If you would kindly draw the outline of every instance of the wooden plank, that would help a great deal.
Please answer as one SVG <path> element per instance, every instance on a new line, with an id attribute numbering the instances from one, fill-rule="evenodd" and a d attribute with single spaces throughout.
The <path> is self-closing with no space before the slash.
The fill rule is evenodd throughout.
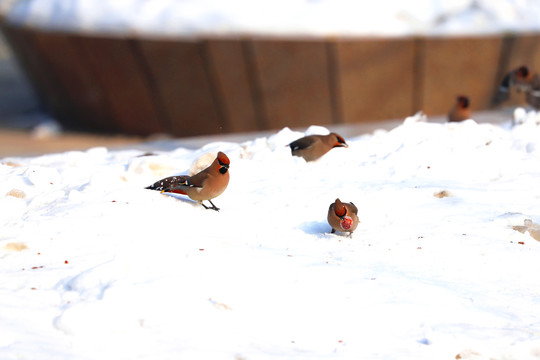
<path id="1" fill-rule="evenodd" d="M 241 132 L 261 130 L 258 126 L 254 100 L 252 90 L 249 79 L 249 74 L 244 53 L 242 42 L 237 40 L 210 40 L 206 43 L 210 57 L 210 65 L 213 69 L 215 73 L 216 88 L 222 103 L 222 107 L 224 120 L 224 126 L 227 132 Z"/>
<path id="2" fill-rule="evenodd" d="M 279 129 L 287 126 L 301 127 L 316 124 L 327 124 L 332 122 L 333 113 L 331 105 L 331 101 L 327 47 L 325 41 L 282 40 L 254 40 L 252 44 L 254 62 L 261 101 L 264 115 L 263 126 L 269 129 Z"/>
<path id="3" fill-rule="evenodd" d="M 23 72 L 39 97 L 44 98 L 46 93 L 44 80 L 41 80 L 39 76 L 41 73 L 38 69 L 35 57 L 29 59 L 26 55 L 29 50 L 24 46 L 26 42 L 22 35 L 20 28 L 12 26 L 1 21 L 0 22 L 0 30 L 4 36 L 5 39 Z"/>
<path id="4" fill-rule="evenodd" d="M 513 41 L 512 47 L 510 52 L 507 71 L 514 69 L 522 65 L 528 65 L 531 69 L 540 71 L 540 48 L 537 46 L 540 45 L 540 35 L 521 34 L 523 35 L 515 35 Z"/>
<path id="5" fill-rule="evenodd" d="M 49 66 L 42 53 L 35 47 L 35 31 L 31 29 L 8 25 L 3 23 L 2 28 L 5 37 L 13 51 L 15 56 L 36 92 L 46 111 L 61 121 L 64 120 L 69 121 L 69 110 L 63 106 L 62 98 L 64 97 L 65 91 L 55 79 L 53 74 Z"/>
<path id="6" fill-rule="evenodd" d="M 206 61 L 202 46 L 199 42 L 184 41 L 154 40 L 138 40 L 138 45 L 145 60 L 150 76 L 153 80 L 156 92 L 170 126 L 170 133 L 176 136 L 188 136 L 219 133 L 223 131 L 224 124 L 221 118 L 219 104 L 216 103 L 215 93 L 206 68 Z"/>
<path id="7" fill-rule="evenodd" d="M 532 59 L 530 63 L 531 68 L 535 71 L 535 72 L 540 73 L 540 36 L 539 34 L 536 34 L 525 37 L 529 43 L 524 45 L 529 47 L 531 52 Z"/>
<path id="8" fill-rule="evenodd" d="M 472 111 L 490 108 L 494 90 L 493 86 L 497 72 L 502 41 L 500 37 L 468 37 L 466 38 L 429 38 L 425 40 L 424 78 L 423 109 L 427 115 L 446 114 L 454 104 L 456 95 L 466 95 L 470 97 Z"/>
<path id="9" fill-rule="evenodd" d="M 107 113 L 104 89 L 100 85 L 81 53 L 77 45 L 79 38 L 63 33 L 52 33 L 40 32 L 35 34 L 35 43 L 37 48 L 42 54 L 50 69 L 51 73 L 64 91 L 61 101 L 64 107 L 69 108 L 67 123 L 74 128 L 91 130 L 111 131 L 115 128 L 110 126 L 111 121 Z"/>
<path id="10" fill-rule="evenodd" d="M 147 74 L 143 71 L 138 53 L 134 51 L 132 42 L 124 38 L 113 38 L 93 36 L 78 36 L 78 45 L 82 51 L 83 56 L 87 58 L 91 73 L 95 75 L 104 92 L 111 116 L 112 126 L 120 131 L 128 134 L 145 135 L 164 132 L 166 130 L 155 101 Z"/>
<path id="11" fill-rule="evenodd" d="M 337 41 L 339 82 L 345 123 L 370 122 L 376 120 L 399 118 L 410 115 L 413 111 L 414 67 L 414 41 L 410 39 L 384 40 L 356 39 L 358 40 L 341 40 Z"/>

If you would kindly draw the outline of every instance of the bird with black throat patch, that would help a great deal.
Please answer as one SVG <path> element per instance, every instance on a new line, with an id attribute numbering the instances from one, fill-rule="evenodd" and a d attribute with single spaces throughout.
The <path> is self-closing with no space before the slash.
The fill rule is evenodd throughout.
<path id="1" fill-rule="evenodd" d="M 333 132 L 327 135 L 311 135 L 303 137 L 292 142 L 288 145 L 291 149 L 292 155 L 304 158 L 307 162 L 316 160 L 320 158 L 332 149 L 340 147 L 348 147 L 348 145 L 342 136 L 341 136 Z"/>
<path id="2" fill-rule="evenodd" d="M 170 193 L 186 195 L 191 199 L 196 201 L 206 209 L 219 210 L 211 200 L 222 194 L 227 188 L 229 181 L 229 171 L 230 161 L 226 154 L 220 151 L 213 162 L 205 169 L 192 176 L 187 175 L 173 176 L 162 179 L 145 188 L 147 189 L 161 191 L 161 193 Z M 212 205 L 208 207 L 202 202 L 206 200 Z"/>
<path id="3" fill-rule="evenodd" d="M 540 76 L 536 73 L 529 69 L 529 67 L 523 65 L 507 73 L 504 77 L 494 97 L 493 102 L 494 105 L 498 105 L 504 101 L 508 100 L 510 97 L 510 90 L 515 87 L 518 92 L 524 92 L 526 102 L 537 110 L 540 110 Z"/>
<path id="4" fill-rule="evenodd" d="M 471 119 L 470 102 L 469 97 L 461 95 L 456 97 L 456 102 L 450 110 L 448 114 L 448 122 L 457 122 L 469 119 Z"/>
<path id="5" fill-rule="evenodd" d="M 348 203 L 342 203 L 338 197 L 329 207 L 328 212 L 327 218 L 328 222 L 332 229 L 330 233 L 341 232 L 348 232 L 350 237 L 358 226 L 359 220 L 357 215 L 359 210 L 357 208 L 352 202 Z"/>

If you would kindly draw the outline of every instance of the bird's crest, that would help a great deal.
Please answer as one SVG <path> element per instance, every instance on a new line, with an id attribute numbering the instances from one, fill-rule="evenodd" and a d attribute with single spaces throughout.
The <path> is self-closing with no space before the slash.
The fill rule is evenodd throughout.
<path id="1" fill-rule="evenodd" d="M 219 153 L 218 151 L 217 158 L 220 165 L 225 166 L 226 164 L 226 166 L 230 165 L 230 161 L 226 154 L 220 151 Z"/>
<path id="2" fill-rule="evenodd" d="M 341 202 L 339 198 L 337 198 L 334 204 L 334 214 L 335 212 L 336 216 L 341 217 L 345 216 L 347 212 L 347 210 L 343 203 Z"/>
<path id="3" fill-rule="evenodd" d="M 230 161 L 228 157 L 222 152 L 219 152 L 216 159 L 219 165 L 219 167 L 218 171 L 222 174 L 228 173 L 227 172 L 229 168 L 230 162 Z"/>

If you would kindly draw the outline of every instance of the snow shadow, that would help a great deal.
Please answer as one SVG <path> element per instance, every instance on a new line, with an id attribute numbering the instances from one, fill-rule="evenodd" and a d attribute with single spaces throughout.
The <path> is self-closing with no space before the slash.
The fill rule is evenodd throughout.
<path id="1" fill-rule="evenodd" d="M 331 229 L 330 225 L 326 222 L 320 221 L 312 221 L 308 222 L 305 222 L 301 224 L 300 224 L 299 228 L 303 231 L 308 234 L 315 235 L 324 235 L 330 233 Z"/>
<path id="2" fill-rule="evenodd" d="M 172 193 L 163 193 L 162 195 L 170 197 L 182 202 L 193 205 L 195 207 L 199 207 L 203 208 L 197 201 L 193 200 L 188 197 L 184 195 Z M 205 202 L 207 206 L 209 206 L 208 202 Z"/>

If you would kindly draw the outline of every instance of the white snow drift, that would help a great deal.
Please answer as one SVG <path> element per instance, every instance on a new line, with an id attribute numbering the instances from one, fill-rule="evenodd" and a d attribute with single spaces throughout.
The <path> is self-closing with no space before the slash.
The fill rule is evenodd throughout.
<path id="1" fill-rule="evenodd" d="M 523 113 L 519 124 L 479 124 L 471 120 L 460 123 L 438 124 L 409 119 L 395 129 L 348 139 L 349 149 L 334 149 L 316 163 L 292 157 L 286 144 L 304 134 L 285 129 L 269 137 L 241 143 L 212 143 L 199 149 L 180 148 L 144 156 L 140 150 L 111 151 L 102 148 L 25 158 L 0 159 L 0 358 L 5 359 L 324 359 L 531 359 L 540 357 L 539 235 L 540 128 L 537 113 Z M 166 196 L 143 188 L 164 176 L 187 173 L 200 156 L 222 150 L 231 158 L 231 182 L 225 193 L 214 201 L 222 211 L 206 210 L 187 198 Z M 361 223 L 351 238 L 330 234 L 325 212 L 336 197 L 356 203 Z M 325 128 L 311 127 L 307 132 L 324 132 Z"/>

